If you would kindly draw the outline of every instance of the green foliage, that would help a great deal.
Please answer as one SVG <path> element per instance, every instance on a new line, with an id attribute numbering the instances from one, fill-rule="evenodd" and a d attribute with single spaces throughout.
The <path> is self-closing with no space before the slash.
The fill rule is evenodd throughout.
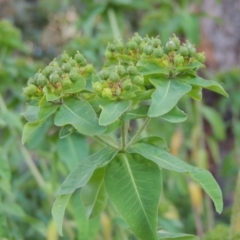
<path id="1" fill-rule="evenodd" d="M 213 81 L 209 82 L 198 77 L 196 71 L 204 65 L 197 60 L 195 47 L 188 42 L 181 45 L 179 39 L 174 35 L 164 46 L 159 38 L 142 37 L 136 34 L 125 44 L 119 40 L 109 43 L 105 51 L 106 61 L 100 71 L 95 70 L 91 65 L 87 65 L 85 58 L 79 51 L 75 54 L 74 59 L 68 56 L 66 52 L 52 62 L 43 71 L 39 71 L 24 90 L 31 109 L 36 105 L 34 113 L 28 109 L 24 115 L 29 122 L 25 125 L 23 133 L 23 142 L 27 141 L 49 117 L 53 116 L 53 123 L 63 129 L 60 136 L 64 138 L 65 130 L 72 126 L 75 131 L 98 140 L 108 146 L 91 155 L 71 168 L 71 172 L 60 187 L 57 198 L 53 206 L 52 213 L 57 225 L 60 234 L 63 234 L 62 228 L 64 213 L 70 198 L 75 190 L 82 187 L 81 198 L 86 209 L 88 218 L 96 217 L 104 210 L 108 196 L 115 207 L 128 224 L 135 235 L 143 240 L 158 239 L 157 232 L 157 211 L 162 188 L 161 168 L 188 174 L 194 180 L 199 183 L 212 199 L 215 205 L 217 212 L 221 212 L 223 207 L 221 191 L 211 174 L 206 170 L 191 166 L 175 157 L 165 150 L 166 146 L 165 142 L 162 138 L 152 137 L 139 140 L 139 136 L 146 126 L 151 118 L 161 117 L 165 121 L 177 123 L 186 120 L 186 114 L 177 107 L 179 100 L 197 86 L 198 92 L 205 88 L 227 95 L 221 86 Z M 136 130 L 135 135 L 130 136 L 128 132 L 129 119 L 146 118 L 144 124 Z M 154 54 L 154 48 L 163 48 L 162 56 Z M 182 54 L 181 47 L 187 48 L 186 53 Z M 25 91 L 34 86 L 34 91 Z M 177 237 L 169 235 L 166 239 Z M 154 184 L 154 189 L 148 188 Z M 74 71 L 75 76 L 69 75 Z M 70 78 L 77 80 L 71 82 Z M 120 140 L 117 133 L 121 135 Z M 192 92 L 192 96 L 196 97 Z"/>

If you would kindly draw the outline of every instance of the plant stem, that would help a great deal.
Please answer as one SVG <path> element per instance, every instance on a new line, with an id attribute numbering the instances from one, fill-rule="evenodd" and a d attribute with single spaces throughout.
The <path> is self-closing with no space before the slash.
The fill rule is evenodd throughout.
<path id="1" fill-rule="evenodd" d="M 125 151 L 126 149 L 126 144 L 128 136 L 128 133 L 129 121 L 124 121 L 121 128 L 121 147 L 122 151 Z"/>
<path id="2" fill-rule="evenodd" d="M 110 142 L 109 140 L 104 138 L 104 137 L 99 136 L 95 136 L 93 137 L 106 145 L 118 150 L 119 150 L 119 146 L 115 143 L 113 142 L 112 144 L 112 138 Z"/>
<path id="3" fill-rule="evenodd" d="M 116 15 L 113 9 L 111 8 L 109 8 L 107 12 L 108 14 L 108 16 L 111 26 L 114 38 L 116 39 L 120 37 L 121 36 L 119 28 L 117 22 Z"/>
<path id="4" fill-rule="evenodd" d="M 142 132 L 146 127 L 150 121 L 152 119 L 148 117 L 143 124 L 138 130 L 127 145 L 126 149 L 128 148 L 135 143 L 138 138 Z"/>
<path id="5" fill-rule="evenodd" d="M 39 186 L 43 188 L 46 186 L 46 183 L 43 178 L 41 174 L 38 170 L 33 161 L 29 153 L 23 145 L 19 144 L 20 145 L 20 149 L 23 155 L 25 161 L 31 172 L 35 178 Z"/>

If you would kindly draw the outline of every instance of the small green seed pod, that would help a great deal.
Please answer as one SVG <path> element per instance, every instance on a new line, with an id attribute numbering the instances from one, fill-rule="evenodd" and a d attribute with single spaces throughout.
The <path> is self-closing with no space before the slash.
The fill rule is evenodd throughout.
<path id="1" fill-rule="evenodd" d="M 177 47 L 174 41 L 171 40 L 167 42 L 166 45 L 166 49 L 169 51 L 173 51 L 177 49 Z"/>
<path id="2" fill-rule="evenodd" d="M 80 76 L 77 72 L 73 71 L 71 71 L 69 75 L 70 80 L 73 82 L 75 82 L 79 80 Z"/>
<path id="3" fill-rule="evenodd" d="M 131 40 L 129 41 L 128 41 L 126 45 L 127 45 L 127 47 L 131 50 L 136 50 L 138 46 L 136 42 Z"/>
<path id="4" fill-rule="evenodd" d="M 138 75 L 136 76 L 135 76 L 133 80 L 133 84 L 137 85 L 138 86 L 143 86 L 144 84 L 144 80 L 143 76 L 139 75 Z"/>
<path id="5" fill-rule="evenodd" d="M 178 48 L 180 47 L 180 43 L 181 43 L 179 39 L 180 38 L 178 38 L 174 35 L 175 36 L 171 39 L 175 44 L 177 49 Z"/>
<path id="6" fill-rule="evenodd" d="M 203 53 L 197 53 L 196 56 L 197 61 L 201 62 L 202 63 L 206 62 L 205 61 L 205 54 Z"/>
<path id="7" fill-rule="evenodd" d="M 119 52 L 123 51 L 124 47 L 124 45 L 121 41 L 117 41 L 115 44 L 115 48 L 117 52 Z"/>
<path id="8" fill-rule="evenodd" d="M 138 73 L 138 69 L 134 66 L 129 66 L 127 69 L 127 73 L 130 75 L 137 75 Z"/>
<path id="9" fill-rule="evenodd" d="M 69 73 L 72 67 L 71 64 L 67 63 L 63 63 L 65 64 L 62 64 L 62 69 L 63 71 L 68 73 L 68 71 Z"/>
<path id="10" fill-rule="evenodd" d="M 85 62 L 86 61 L 83 55 L 79 53 L 76 53 L 74 57 L 74 60 L 78 63 L 80 64 Z"/>
<path id="11" fill-rule="evenodd" d="M 116 48 L 115 44 L 111 43 L 109 43 L 107 47 L 107 50 L 113 52 L 117 49 Z"/>
<path id="12" fill-rule="evenodd" d="M 162 48 L 160 47 L 156 48 L 155 48 L 153 53 L 156 58 L 159 58 L 163 57 L 164 53 Z"/>
<path id="13" fill-rule="evenodd" d="M 102 97 L 105 98 L 111 98 L 113 95 L 112 90 L 109 88 L 104 88 L 102 91 Z"/>
<path id="14" fill-rule="evenodd" d="M 60 58 L 62 62 L 67 62 L 69 59 L 69 55 L 65 52 L 61 54 Z"/>
<path id="15" fill-rule="evenodd" d="M 186 46 L 181 46 L 179 49 L 179 53 L 183 56 L 185 57 L 188 56 L 188 52 L 189 54 L 188 49 Z"/>
<path id="16" fill-rule="evenodd" d="M 34 78 L 32 77 L 30 77 L 27 82 L 29 84 L 36 84 L 36 82 Z"/>
<path id="17" fill-rule="evenodd" d="M 107 80 L 109 77 L 109 71 L 107 69 L 103 69 L 102 71 L 101 69 L 100 76 L 103 80 Z"/>
<path id="18" fill-rule="evenodd" d="M 117 67 L 115 68 L 117 73 L 120 75 L 118 76 L 123 76 L 126 72 L 125 67 L 121 65 L 117 65 L 119 66 L 115 66 Z"/>
<path id="19" fill-rule="evenodd" d="M 154 48 L 156 48 L 160 46 L 161 44 L 161 40 L 157 38 L 152 39 L 152 42 L 151 43 Z"/>
<path id="20" fill-rule="evenodd" d="M 94 68 L 92 64 L 89 64 L 85 66 L 85 72 L 88 73 L 89 73 L 89 74 L 94 72 Z"/>
<path id="21" fill-rule="evenodd" d="M 117 72 L 111 72 L 109 76 L 110 81 L 116 82 L 120 80 L 120 77 Z"/>
<path id="22" fill-rule="evenodd" d="M 72 83 L 70 79 L 67 77 L 66 77 L 62 79 L 61 84 L 63 88 L 63 89 L 67 89 L 71 87 Z"/>
<path id="23" fill-rule="evenodd" d="M 183 64 L 184 63 L 184 59 L 183 56 L 179 55 L 181 54 L 176 54 L 174 57 L 174 64 L 177 66 L 179 66 Z"/>
<path id="24" fill-rule="evenodd" d="M 105 54 L 104 54 L 107 59 L 109 59 L 113 58 L 113 53 L 110 51 L 109 50 L 105 51 Z"/>
<path id="25" fill-rule="evenodd" d="M 143 52 L 147 55 L 151 55 L 153 53 L 154 49 L 151 45 L 148 45 L 144 47 Z"/>
<path id="26" fill-rule="evenodd" d="M 141 37 L 141 36 L 138 35 L 138 34 L 134 34 L 136 35 L 132 37 L 132 40 L 138 44 L 138 45 L 143 41 Z"/>
<path id="27" fill-rule="evenodd" d="M 60 79 L 59 75 L 55 72 L 53 72 L 49 77 L 49 81 L 53 84 L 55 84 L 59 82 L 60 80 Z"/>
<path id="28" fill-rule="evenodd" d="M 92 86 L 94 90 L 94 91 L 99 92 L 101 92 L 103 88 L 103 86 L 101 82 L 93 82 Z"/>
<path id="29" fill-rule="evenodd" d="M 29 84 L 25 89 L 24 87 L 23 93 L 25 96 L 29 96 L 34 95 L 37 91 L 37 87 L 35 85 L 31 84 Z"/>
<path id="30" fill-rule="evenodd" d="M 189 47 L 189 56 L 191 57 L 195 57 L 196 53 L 196 51 L 195 47 L 191 47 L 190 49 Z"/>
<path id="31" fill-rule="evenodd" d="M 51 75 L 50 74 L 54 71 L 54 68 L 51 66 L 47 66 L 47 68 L 46 66 L 42 72 L 47 78 Z"/>
<path id="32" fill-rule="evenodd" d="M 47 78 L 45 77 L 46 76 L 41 73 L 39 73 L 37 77 L 37 81 L 36 79 L 37 85 L 42 87 L 46 85 L 47 83 Z"/>
<path id="33" fill-rule="evenodd" d="M 122 88 L 125 90 L 129 90 L 132 86 L 132 83 L 130 79 L 125 80 L 122 84 Z"/>
<path id="34" fill-rule="evenodd" d="M 72 58 L 70 58 L 68 62 L 72 67 L 76 67 L 77 65 L 77 61 Z"/>

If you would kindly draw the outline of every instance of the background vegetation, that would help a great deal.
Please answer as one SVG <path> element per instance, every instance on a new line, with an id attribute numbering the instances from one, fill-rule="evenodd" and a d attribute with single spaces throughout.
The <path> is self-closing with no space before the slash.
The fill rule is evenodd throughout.
<path id="1" fill-rule="evenodd" d="M 234 205 L 234 215 L 232 211 L 240 158 L 239 143 L 240 135 L 239 108 L 240 104 L 239 91 L 240 82 L 239 49 L 240 35 L 234 17 L 239 14 L 236 9 L 238 1 L 231 0 L 228 6 L 227 1 L 153 0 L 136 1 L 132 0 L 99 0 L 91 1 L 63 0 L 59 1 L 47 0 L 23 1 L 0 0 L 0 163 L 0 239 L 17 240 L 40 239 L 55 240 L 59 239 L 51 214 L 51 209 L 57 189 L 71 169 L 91 152 L 102 147 L 96 143 L 90 142 L 82 135 L 74 134 L 62 140 L 58 139 L 58 130 L 46 122 L 24 147 L 21 143 L 21 133 L 25 121 L 21 113 L 25 108 L 25 100 L 21 92 L 29 77 L 65 50 L 71 55 L 78 49 L 96 66 L 100 66 L 104 59 L 104 52 L 106 44 L 113 39 L 120 36 L 126 40 L 136 32 L 142 35 L 154 36 L 159 35 L 165 43 L 174 32 L 183 41 L 187 39 L 196 45 L 199 51 L 204 51 L 207 58 L 207 68 L 201 71 L 201 75 L 215 80 L 221 83 L 229 94 L 229 98 L 224 98 L 212 92 L 204 91 L 203 102 L 194 102 L 186 97 L 181 103 L 182 107 L 189 114 L 188 121 L 170 127 L 161 122 L 162 126 L 159 130 L 156 123 L 152 121 L 147 130 L 151 134 L 162 136 L 168 139 L 168 145 L 171 152 L 192 164 L 210 170 L 222 188 L 224 199 L 224 212 L 220 215 L 216 214 L 209 198 L 205 196 L 199 186 L 182 175 L 167 172 L 162 203 L 159 207 L 159 226 L 173 232 L 185 232 L 197 234 L 205 240 L 224 239 L 230 230 L 239 227 L 240 214 L 239 203 Z M 85 211 L 79 199 L 79 192 L 76 192 L 68 207 L 64 224 L 64 236 L 60 239 L 98 240 L 115 240 L 134 239 L 126 224 L 109 203 L 101 217 L 86 221 Z"/>

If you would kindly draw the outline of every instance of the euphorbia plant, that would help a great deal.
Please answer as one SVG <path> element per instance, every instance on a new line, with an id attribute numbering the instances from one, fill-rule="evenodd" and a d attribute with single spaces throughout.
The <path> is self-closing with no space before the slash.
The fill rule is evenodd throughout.
<path id="1" fill-rule="evenodd" d="M 162 187 L 162 171 L 166 169 L 187 174 L 195 181 L 199 183 L 213 201 L 217 212 L 221 212 L 223 207 L 221 190 L 210 172 L 190 165 L 174 156 L 167 151 L 165 139 L 155 136 L 148 136 L 141 139 L 141 133 L 153 117 L 173 123 L 181 122 L 187 119 L 187 115 L 177 107 L 178 101 L 186 94 L 196 100 L 200 100 L 202 88 L 206 88 L 226 96 L 227 94 L 218 83 L 198 77 L 196 71 L 204 66 L 204 54 L 196 52 L 195 46 L 188 42 L 181 44 L 178 38 L 174 35 L 164 46 L 159 38 L 142 37 L 136 34 L 125 44 L 120 40 L 109 43 L 105 52 L 106 60 L 101 70 L 97 71 L 89 64 L 81 53 L 77 52 L 74 57 L 70 57 L 67 53 L 63 53 L 58 59 L 54 59 L 45 69 L 39 71 L 34 77 L 29 79 L 28 86 L 23 90 L 31 105 L 24 115 L 29 122 L 25 125 L 23 133 L 23 143 L 52 115 L 56 126 L 60 126 L 59 137 L 63 138 L 75 131 L 103 142 L 106 146 L 98 152 L 94 153 L 78 164 L 65 180 L 59 189 L 57 198 L 53 206 L 52 212 L 61 235 L 64 212 L 70 197 L 76 189 L 81 188 L 82 201 L 86 208 L 88 218 L 96 217 L 103 211 L 109 198 L 137 237 L 143 240 L 150 240 L 174 238 L 193 237 L 189 235 L 172 235 L 163 231 L 157 232 L 157 215 Z M 139 122 L 135 119 L 144 119 Z"/>

